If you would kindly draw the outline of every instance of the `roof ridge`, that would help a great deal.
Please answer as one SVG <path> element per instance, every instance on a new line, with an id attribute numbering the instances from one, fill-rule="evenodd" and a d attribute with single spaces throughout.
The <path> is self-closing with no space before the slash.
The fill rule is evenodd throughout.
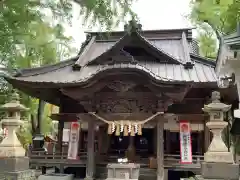
<path id="1" fill-rule="evenodd" d="M 188 28 L 174 28 L 170 29 L 172 28 L 161 29 L 145 30 L 140 30 L 143 32 L 156 32 L 171 31 L 183 31 L 197 29 L 194 27 L 190 27 Z M 123 33 L 127 31 L 122 30 L 120 31 L 110 31 L 112 32 L 106 31 L 84 31 L 84 33 L 96 34 L 101 33 Z"/>

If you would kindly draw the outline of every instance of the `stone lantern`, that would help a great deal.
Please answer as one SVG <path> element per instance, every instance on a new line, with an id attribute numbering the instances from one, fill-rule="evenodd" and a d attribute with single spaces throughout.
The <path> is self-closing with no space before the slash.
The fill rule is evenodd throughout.
<path id="1" fill-rule="evenodd" d="M 29 161 L 28 157 L 25 156 L 25 150 L 22 146 L 16 134 L 16 131 L 19 126 L 23 124 L 23 121 L 21 121 L 21 112 L 29 109 L 24 106 L 25 105 L 20 104 L 19 100 L 19 96 L 17 93 L 13 93 L 12 98 L 12 100 L 8 103 L 5 104 L 0 108 L 6 112 L 6 117 L 1 121 L 4 128 L 5 127 L 6 128 L 8 132 L 5 137 L 0 144 L 0 173 L 5 173 L 3 174 L 7 177 L 6 178 L 14 179 L 18 179 L 22 176 L 26 177 L 26 178 L 30 177 L 30 179 L 35 176 L 34 171 L 30 170 L 29 169 Z"/>
<path id="2" fill-rule="evenodd" d="M 25 151 L 17 137 L 16 133 L 16 129 L 22 125 L 23 123 L 20 118 L 21 117 L 20 112 L 28 110 L 25 106 L 21 105 L 19 101 L 19 95 L 15 92 L 12 96 L 12 100 L 8 103 L 4 104 L 1 108 L 1 109 L 6 111 L 6 117 L 2 120 L 2 124 L 8 131 L 8 133 L 1 143 L 0 146 L 0 156 L 3 157 L 24 157 L 25 155 Z"/>
<path id="3" fill-rule="evenodd" d="M 220 102 L 220 93 L 216 91 L 212 93 L 212 99 L 211 97 L 212 102 L 210 104 L 204 105 L 203 111 L 208 113 L 210 116 L 210 121 L 206 123 L 206 125 L 210 130 L 213 134 L 213 138 L 211 143 L 207 151 L 204 155 L 204 161 L 202 164 L 202 177 L 205 179 L 238 179 L 239 175 L 239 169 L 238 165 L 234 163 L 234 160 L 232 152 L 229 152 L 228 149 L 223 141 L 221 136 L 222 134 L 223 129 L 228 125 L 228 123 L 224 121 L 224 113 L 225 113 L 230 110 L 231 106 Z"/>
<path id="4" fill-rule="evenodd" d="M 223 141 L 221 136 L 223 130 L 228 124 L 227 122 L 223 121 L 224 116 L 224 112 L 225 113 L 230 110 L 231 106 L 220 102 L 220 93 L 216 91 L 212 93 L 212 101 L 209 105 L 204 105 L 203 111 L 209 113 L 210 117 L 210 121 L 206 123 L 206 125 L 210 130 L 213 134 L 213 138 L 208 150 L 204 155 L 204 160 L 207 162 L 227 162 L 232 163 L 234 162 L 232 153 L 227 151 L 229 150 L 228 149 Z"/>

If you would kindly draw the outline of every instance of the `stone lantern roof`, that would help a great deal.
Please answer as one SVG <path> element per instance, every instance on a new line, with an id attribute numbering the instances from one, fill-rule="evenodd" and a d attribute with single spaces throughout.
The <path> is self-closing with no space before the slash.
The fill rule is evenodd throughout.
<path id="1" fill-rule="evenodd" d="M 20 104 L 19 98 L 20 100 L 19 93 L 18 95 L 15 91 L 12 95 L 12 97 L 11 101 L 7 103 L 2 106 L 1 107 L 2 110 L 11 111 L 26 111 L 30 108 L 26 108 L 24 105 Z"/>
<path id="2" fill-rule="evenodd" d="M 231 107 L 231 105 L 223 104 L 225 103 L 220 102 L 220 93 L 216 91 L 212 92 L 211 100 L 213 101 L 209 104 L 205 105 L 204 106 L 203 111 L 206 112 L 220 111 L 225 112 L 229 111 Z"/>

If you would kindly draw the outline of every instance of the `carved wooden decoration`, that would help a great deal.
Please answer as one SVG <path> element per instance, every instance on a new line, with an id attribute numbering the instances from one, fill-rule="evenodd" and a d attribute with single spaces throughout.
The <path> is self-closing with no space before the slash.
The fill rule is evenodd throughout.
<path id="1" fill-rule="evenodd" d="M 74 99 L 78 99 L 80 104 L 89 112 L 108 113 L 147 113 L 166 112 L 169 106 L 178 100 L 183 98 L 181 94 L 185 94 L 186 90 L 186 86 L 180 85 L 175 87 L 175 85 L 163 84 L 163 86 L 158 86 L 150 82 L 146 82 L 141 79 L 137 76 L 130 77 L 126 76 L 121 76 L 121 78 L 117 78 L 110 77 L 101 81 L 85 85 L 85 88 L 68 88 L 61 91 L 68 95 Z"/>
<path id="2" fill-rule="evenodd" d="M 126 92 L 133 88 L 136 84 L 132 82 L 118 81 L 119 80 L 111 82 L 108 84 L 107 83 L 107 87 L 108 87 L 113 90 L 117 92 Z"/>

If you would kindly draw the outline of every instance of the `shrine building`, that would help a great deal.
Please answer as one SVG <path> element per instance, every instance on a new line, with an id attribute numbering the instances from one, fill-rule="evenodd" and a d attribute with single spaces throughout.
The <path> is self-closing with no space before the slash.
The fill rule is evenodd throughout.
<path id="1" fill-rule="evenodd" d="M 42 67 L 18 70 L 16 74 L 9 74 L 4 78 L 15 88 L 29 95 L 40 99 L 59 107 L 59 113 L 52 114 L 51 118 L 59 121 L 58 128 L 58 139 L 55 153 L 47 153 L 33 152 L 30 156 L 31 163 L 41 166 L 56 166 L 61 172 L 75 170 L 76 175 L 89 178 L 104 178 L 106 174 L 106 165 L 110 162 L 116 162 L 120 158 L 126 158 L 131 162 L 140 164 L 140 178 L 149 177 L 156 179 L 171 179 L 173 172 L 189 174 L 196 173 L 200 170 L 200 164 L 211 140 L 211 135 L 205 124 L 209 118 L 201 109 L 208 103 L 212 92 L 217 89 L 221 94 L 222 101 L 235 107 L 238 103 L 236 88 L 231 86 L 223 89 L 218 88 L 214 61 L 200 56 L 197 42 L 192 38 L 192 29 L 142 30 L 141 25 L 131 22 L 124 27 L 124 31 L 112 32 L 86 32 L 87 38 L 77 56 L 59 63 Z M 63 143 L 63 129 L 69 128 L 72 121 L 80 122 L 80 127 L 78 145 L 78 160 L 67 159 L 68 143 Z M 189 164 L 181 163 L 180 132 L 179 123 L 182 121 L 190 123 L 192 162 Z"/>

